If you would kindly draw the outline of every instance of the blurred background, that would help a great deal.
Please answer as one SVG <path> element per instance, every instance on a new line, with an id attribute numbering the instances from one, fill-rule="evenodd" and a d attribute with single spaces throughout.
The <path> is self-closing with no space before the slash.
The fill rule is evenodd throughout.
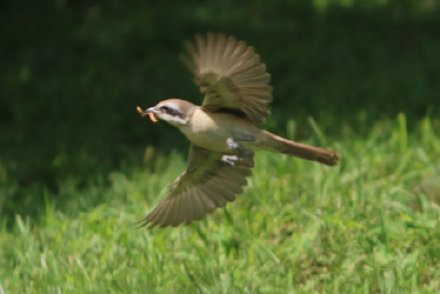
<path id="1" fill-rule="evenodd" d="M 269 130 L 286 134 L 288 121 L 296 126 L 295 138 L 299 140 L 309 137 L 310 127 L 302 127 L 310 117 L 332 138 L 358 136 L 368 132 L 373 122 L 405 113 L 410 130 L 413 122 L 427 116 L 439 118 L 440 89 L 440 2 L 433 0 L 382 0 L 360 1 L 351 0 L 221 1 L 120 1 L 74 1 L 56 0 L 51 1 L 2 1 L 0 8 L 0 210 L 1 218 L 10 219 L 17 213 L 36 218 L 49 199 L 60 205 L 65 201 L 59 187 L 67 181 L 78 190 L 98 181 L 105 185 L 109 173 L 115 170 L 123 171 L 132 168 L 151 168 L 148 163 L 161 154 L 179 152 L 185 156 L 187 148 L 186 140 L 173 128 L 164 124 L 154 125 L 140 118 L 135 111 L 136 106 L 148 107 L 165 98 L 178 97 L 200 103 L 201 96 L 178 57 L 183 48 L 182 43 L 196 33 L 221 32 L 233 35 L 255 47 L 272 75 L 274 90 L 273 114 L 266 125 Z"/>

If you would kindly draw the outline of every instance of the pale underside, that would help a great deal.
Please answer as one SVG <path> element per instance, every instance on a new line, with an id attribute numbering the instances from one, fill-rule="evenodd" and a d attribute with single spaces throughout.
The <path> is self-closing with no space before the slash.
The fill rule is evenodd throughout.
<path id="1" fill-rule="evenodd" d="M 263 122 L 270 112 L 268 105 L 272 98 L 272 88 L 269 83 L 271 77 L 266 71 L 266 66 L 260 62 L 260 58 L 253 48 L 240 41 L 222 34 L 209 34 L 205 37 L 197 35 L 193 43 L 186 43 L 187 54 L 183 56 L 183 61 L 194 76 L 195 81 L 204 97 L 202 107 L 205 111 L 234 113 L 241 117 L 246 119 L 255 124 Z M 168 192 L 155 209 L 142 221 L 142 225 L 146 225 L 163 227 L 189 223 L 202 217 L 220 207 L 224 207 L 226 203 L 234 200 L 236 196 L 242 192 L 247 182 L 247 177 L 251 175 L 251 169 L 254 164 L 252 151 L 245 156 L 240 156 L 237 161 L 232 164 L 222 161 L 222 153 L 201 148 L 192 144 L 190 148 L 187 168 L 175 181 L 170 187 Z"/>

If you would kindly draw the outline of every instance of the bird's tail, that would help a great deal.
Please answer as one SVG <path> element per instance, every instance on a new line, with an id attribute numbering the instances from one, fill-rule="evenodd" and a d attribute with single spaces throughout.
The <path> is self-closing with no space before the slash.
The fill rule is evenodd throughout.
<path id="1" fill-rule="evenodd" d="M 278 152 L 298 157 L 307 160 L 315 161 L 331 166 L 333 166 L 337 164 L 340 158 L 340 157 L 336 152 L 322 148 L 295 142 L 281 137 L 267 131 L 263 131 L 263 139 L 261 142 L 264 148 L 274 152 Z"/>

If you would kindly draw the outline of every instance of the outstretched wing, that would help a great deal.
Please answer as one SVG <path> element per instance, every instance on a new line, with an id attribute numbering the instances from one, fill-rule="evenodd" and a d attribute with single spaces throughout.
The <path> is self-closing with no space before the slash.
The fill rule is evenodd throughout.
<path id="1" fill-rule="evenodd" d="M 209 111 L 216 111 L 231 110 L 240 113 L 255 123 L 261 123 L 269 115 L 270 111 L 268 104 L 272 99 L 272 88 L 270 85 L 270 74 L 267 73 L 265 64 L 261 62 L 259 56 L 254 49 L 242 41 L 237 41 L 234 37 L 211 33 L 206 36 L 196 35 L 194 42 L 190 42 L 186 43 L 187 54 L 182 58 L 189 70 L 193 73 L 196 84 L 200 87 L 200 91 L 205 95 L 202 106 Z"/>
<path id="2" fill-rule="evenodd" d="M 141 226 L 147 225 L 163 227 L 170 226 L 177 226 L 183 223 L 188 224 L 195 220 L 200 219 L 207 214 L 213 212 L 216 208 L 225 206 L 227 202 L 235 200 L 236 195 L 241 193 L 247 183 L 246 177 L 251 176 L 251 169 L 254 165 L 253 158 L 244 158 L 238 161 L 232 166 L 226 163 L 221 160 L 222 154 L 191 145 L 189 155 L 187 168 L 175 181 L 170 187 L 168 192 L 153 211 L 141 222 Z"/>

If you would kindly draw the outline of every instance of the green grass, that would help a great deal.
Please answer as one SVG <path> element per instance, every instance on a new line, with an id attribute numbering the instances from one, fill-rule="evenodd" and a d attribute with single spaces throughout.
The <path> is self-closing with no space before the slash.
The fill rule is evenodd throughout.
<path id="1" fill-rule="evenodd" d="M 59 194 L 70 199 L 64 206 L 47 200 L 45 212 L 38 218 L 30 220 L 18 214 L 11 228 L 4 224 L 0 229 L 0 293 L 121 293 L 198 293 L 308 293 L 312 292 L 349 293 L 434 293 L 440 291 L 440 183 L 440 138 L 433 131 L 436 120 L 424 119 L 416 125 L 406 126 L 405 116 L 400 115 L 395 121 L 378 121 L 364 138 L 343 127 L 339 139 L 327 138 L 311 119 L 309 128 L 315 130 L 317 140 L 310 143 L 330 145 L 344 155 L 341 164 L 334 169 L 280 155 L 259 152 L 256 158 L 256 167 L 246 192 L 232 204 L 201 221 L 185 227 L 158 230 L 135 229 L 134 224 L 152 208 L 166 187 L 185 167 L 184 158 L 177 154 L 161 155 L 151 148 L 145 151 L 145 166 L 109 174 L 107 179 L 95 179 L 79 190 L 74 179 L 66 179 L 60 186 Z M 287 123 L 287 133 L 295 134 L 294 123 Z"/>

